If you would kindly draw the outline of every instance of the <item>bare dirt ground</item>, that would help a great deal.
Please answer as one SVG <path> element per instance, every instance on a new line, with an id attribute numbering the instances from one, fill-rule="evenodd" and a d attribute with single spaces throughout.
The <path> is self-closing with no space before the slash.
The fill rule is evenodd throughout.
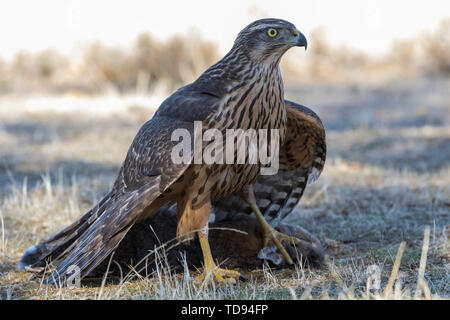
<path id="1" fill-rule="evenodd" d="M 3 98 L 0 116 L 0 299 L 72 299 L 85 298 L 168 299 L 177 298 L 196 299 L 345 298 L 377 299 L 386 287 L 400 243 L 406 242 L 395 287 L 389 298 L 410 298 L 415 296 L 420 267 L 425 227 L 431 228 L 424 278 L 427 284 L 416 298 L 450 298 L 450 254 L 448 237 L 450 230 L 450 79 L 395 82 L 383 86 L 353 87 L 333 85 L 287 86 L 286 97 L 311 107 L 321 118 L 327 130 L 328 156 L 324 172 L 317 182 L 308 188 L 297 210 L 287 218 L 287 222 L 300 225 L 316 235 L 328 248 L 329 255 L 328 264 L 320 269 L 301 268 L 279 271 L 267 269 L 251 272 L 250 281 L 233 286 L 208 288 L 200 287 L 164 269 L 147 278 L 137 278 L 103 286 L 58 290 L 27 279 L 31 274 L 15 270 L 15 266 L 26 248 L 47 238 L 80 216 L 106 192 L 112 182 L 130 144 L 139 127 L 151 116 L 154 109 L 134 103 L 112 113 L 70 111 L 64 113 L 53 111 L 40 112 L 26 111 L 17 106 L 7 110 L 8 101 Z M 367 278 L 379 274 L 380 286 Z"/>

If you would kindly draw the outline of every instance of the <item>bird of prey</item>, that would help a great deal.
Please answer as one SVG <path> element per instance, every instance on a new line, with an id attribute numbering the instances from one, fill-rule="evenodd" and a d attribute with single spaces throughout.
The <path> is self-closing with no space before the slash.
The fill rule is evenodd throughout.
<path id="1" fill-rule="evenodd" d="M 283 162 L 295 166 L 315 152 L 308 149 L 294 150 L 302 140 L 295 138 L 296 132 L 301 135 L 302 125 L 297 125 L 296 118 L 312 119 L 316 117 L 295 108 L 287 109 L 284 99 L 284 89 L 279 67 L 280 59 L 287 50 L 294 46 L 307 47 L 306 37 L 291 23 L 280 19 L 261 19 L 250 24 L 239 33 L 230 51 L 219 61 L 208 69 L 195 81 L 177 90 L 162 103 L 153 117 L 142 126 L 133 141 L 111 190 L 90 210 L 78 220 L 42 244 L 27 250 L 29 255 L 45 246 L 45 254 L 50 257 L 55 268 L 43 282 L 62 286 L 75 265 L 81 278 L 85 277 L 106 257 L 113 251 L 136 221 L 150 216 L 163 206 L 176 204 L 178 212 L 177 237 L 191 237 L 197 233 L 204 258 L 204 271 L 197 279 L 212 279 L 211 275 L 220 282 L 228 280 L 234 281 L 241 276 L 237 271 L 218 268 L 214 262 L 209 245 L 207 228 L 212 199 L 225 198 L 234 194 L 239 195 L 246 201 L 262 225 L 266 238 L 273 240 L 280 250 L 284 249 L 280 240 L 294 240 L 277 232 L 266 221 L 258 206 L 258 192 L 255 199 L 253 186 L 265 164 L 257 163 L 210 164 L 193 162 L 194 146 L 188 156 L 192 161 L 178 163 L 173 161 L 172 152 L 179 142 L 171 140 L 174 130 L 185 129 L 191 136 L 195 136 L 194 121 L 202 121 L 202 130 L 217 129 L 221 132 L 231 129 L 277 130 L 282 146 L 291 133 L 295 135 L 283 148 Z M 286 198 L 295 199 L 299 197 L 298 184 Z M 324 157 L 312 156 L 311 168 L 321 168 L 316 159 Z M 289 212 L 290 203 L 286 203 L 279 213 Z M 294 122 L 293 128 L 288 128 L 291 117 Z M 274 205 L 282 202 L 274 198 Z M 314 176 L 314 170 L 306 175 Z M 308 144 L 307 139 L 302 142 Z"/>

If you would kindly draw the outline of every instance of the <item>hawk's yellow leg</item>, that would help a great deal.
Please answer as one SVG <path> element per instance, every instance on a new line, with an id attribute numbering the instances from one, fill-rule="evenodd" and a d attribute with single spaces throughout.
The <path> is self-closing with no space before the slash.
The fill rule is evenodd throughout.
<path id="1" fill-rule="evenodd" d="M 183 198 L 179 199 L 177 204 L 178 208 L 178 214 L 177 235 L 186 235 L 191 230 L 201 230 L 197 232 L 203 255 L 204 261 L 204 268 L 203 273 L 196 277 L 195 282 L 201 282 L 205 281 L 211 282 L 213 276 L 220 283 L 224 283 L 228 281 L 235 283 L 237 278 L 241 277 L 240 273 L 236 271 L 219 268 L 215 265 L 209 244 L 208 237 L 208 220 L 210 213 L 211 202 L 207 201 L 197 209 L 192 209 L 191 195 L 190 193 L 186 193 Z"/>
<path id="2" fill-rule="evenodd" d="M 241 195 L 250 206 L 256 217 L 261 225 L 261 227 L 263 230 L 263 244 L 265 248 L 269 244 L 269 240 L 272 240 L 280 251 L 284 258 L 288 264 L 294 264 L 289 254 L 281 243 L 283 241 L 299 244 L 300 240 L 294 237 L 289 236 L 276 230 L 268 223 L 259 209 L 256 203 L 255 195 L 253 191 L 253 185 L 248 185 L 243 191 Z"/>
<path id="3" fill-rule="evenodd" d="M 269 240 L 273 240 L 274 243 L 277 247 L 285 259 L 288 264 L 294 264 L 291 258 L 281 242 L 281 241 L 292 242 L 296 244 L 300 242 L 297 238 L 287 235 L 276 230 L 267 222 L 262 214 L 256 204 L 251 204 L 251 207 L 257 218 L 260 223 L 263 230 L 263 244 L 265 248 L 269 244 Z"/>
<path id="4" fill-rule="evenodd" d="M 265 219 L 263 215 L 260 211 L 256 203 L 254 195 L 252 186 L 249 186 L 244 190 L 243 195 L 244 199 L 247 201 L 259 222 L 262 228 L 263 232 L 263 246 L 266 247 L 271 239 L 277 247 L 280 252 L 283 256 L 288 264 L 293 264 L 293 261 L 284 247 L 280 241 L 284 241 L 293 243 L 298 244 L 300 243 L 299 239 L 289 236 L 274 229 Z"/>
<path id="5" fill-rule="evenodd" d="M 223 269 L 216 266 L 213 259 L 210 248 L 207 233 L 202 231 L 198 233 L 199 239 L 204 258 L 204 268 L 203 273 L 196 277 L 196 282 L 202 282 L 203 280 L 210 281 L 212 280 L 211 277 L 212 276 L 221 283 L 226 283 L 228 280 L 232 283 L 236 283 L 236 278 L 240 278 L 241 276 L 239 272 L 233 270 Z"/>
<path id="6" fill-rule="evenodd" d="M 291 258 L 281 242 L 281 241 L 292 242 L 296 244 L 301 243 L 297 238 L 289 236 L 274 229 L 266 220 L 259 209 L 255 202 L 250 204 L 250 205 L 263 230 L 263 244 L 265 248 L 269 244 L 269 240 L 272 240 L 280 251 L 284 258 L 288 264 L 294 264 Z"/>

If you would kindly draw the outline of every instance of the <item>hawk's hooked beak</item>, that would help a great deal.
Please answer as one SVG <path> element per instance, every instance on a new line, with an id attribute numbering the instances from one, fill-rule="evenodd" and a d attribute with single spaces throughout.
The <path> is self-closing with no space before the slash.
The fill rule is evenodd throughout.
<path id="1" fill-rule="evenodd" d="M 294 29 L 294 36 L 296 36 L 295 43 L 295 45 L 301 47 L 305 47 L 305 52 L 307 48 L 307 42 L 306 38 L 298 29 Z"/>

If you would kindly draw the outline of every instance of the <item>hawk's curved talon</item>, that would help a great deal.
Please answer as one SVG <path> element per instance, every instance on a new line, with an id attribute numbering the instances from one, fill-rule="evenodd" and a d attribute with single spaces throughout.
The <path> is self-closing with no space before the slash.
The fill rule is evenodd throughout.
<path id="1" fill-rule="evenodd" d="M 276 230 L 273 227 L 266 223 L 267 224 L 262 224 L 263 232 L 263 246 L 266 247 L 268 246 L 270 240 L 272 240 L 277 247 L 280 252 L 283 256 L 288 264 L 292 264 L 294 263 L 290 256 L 286 250 L 281 242 L 284 241 L 290 243 L 299 244 L 300 240 L 294 237 L 287 235 Z"/>
<path id="2" fill-rule="evenodd" d="M 203 273 L 199 275 L 195 278 L 195 282 L 200 283 L 204 281 L 211 282 L 213 275 L 215 279 L 217 279 L 219 283 L 225 284 L 226 282 L 236 283 L 236 279 L 241 279 L 243 276 L 238 272 L 233 270 L 225 269 L 217 267 L 213 260 L 206 232 L 199 232 L 198 234 L 200 243 L 204 257 L 204 268 Z"/>
<path id="3" fill-rule="evenodd" d="M 240 280 L 242 279 L 246 280 L 240 273 L 234 270 L 224 269 L 218 267 L 214 265 L 209 267 L 205 267 L 203 273 L 195 277 L 195 283 L 202 283 L 203 281 L 212 282 L 214 276 L 214 280 L 222 284 L 228 283 L 236 284 L 236 280 Z"/>
<path id="4" fill-rule="evenodd" d="M 290 241 L 296 244 L 300 243 L 299 239 L 287 235 L 276 230 L 267 222 L 257 206 L 253 190 L 253 186 L 251 185 L 246 188 L 243 194 L 244 198 L 249 204 L 252 209 L 262 228 L 263 234 L 263 247 L 267 247 L 270 239 L 272 240 L 289 265 L 295 264 L 281 242 L 282 241 Z"/>

